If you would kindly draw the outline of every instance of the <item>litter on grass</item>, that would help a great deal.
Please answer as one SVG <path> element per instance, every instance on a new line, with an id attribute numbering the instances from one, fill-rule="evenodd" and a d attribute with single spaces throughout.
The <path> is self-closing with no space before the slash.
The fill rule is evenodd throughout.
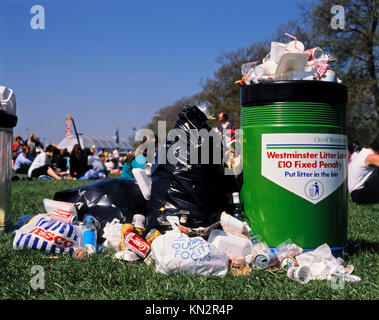
<path id="1" fill-rule="evenodd" d="M 351 282 L 360 281 L 359 277 L 352 275 L 354 268 L 339 258 L 334 258 L 328 245 L 324 244 L 311 252 L 305 252 L 289 239 L 272 250 L 254 231 L 254 226 L 244 221 L 244 213 L 240 205 L 239 194 L 233 184 L 234 176 L 229 180 L 221 173 L 224 165 L 187 165 L 189 159 L 177 154 L 178 164 L 149 165 L 137 172 L 137 181 L 130 179 L 108 179 L 77 188 L 57 192 L 52 199 L 43 199 L 45 212 L 34 216 L 22 216 L 15 225 L 16 229 L 13 244 L 14 249 L 30 248 L 53 254 L 68 254 L 75 259 L 87 259 L 96 254 L 105 254 L 117 260 L 128 262 L 143 261 L 148 265 L 155 264 L 156 272 L 170 274 L 178 272 L 193 273 L 205 276 L 225 276 L 229 269 L 235 276 L 248 276 L 253 269 L 271 272 L 281 269 L 286 270 L 289 278 L 304 284 L 312 280 L 328 280 L 337 275 Z M 263 65 L 252 63 L 243 66 L 244 81 L 254 81 L 263 76 L 274 74 L 281 77 L 288 72 L 295 75 L 316 70 L 317 74 L 324 76 L 327 72 L 325 53 L 318 47 L 305 53 L 303 44 L 296 39 L 286 45 L 273 42 L 270 55 L 264 59 Z M 187 144 L 201 150 L 203 144 L 192 138 L 190 128 L 210 130 L 205 121 L 212 116 L 208 107 L 186 106 L 179 114 L 179 119 L 173 128 L 182 128 L 186 132 Z M 169 152 L 172 143 L 163 144 L 163 152 Z M 228 201 L 228 197 L 234 201 L 231 205 Z"/>
<path id="2" fill-rule="evenodd" d="M 354 267 L 346 264 L 343 259 L 334 257 L 328 245 L 324 244 L 312 251 L 303 253 L 303 249 L 295 244 L 289 239 L 272 250 L 261 240 L 259 236 L 252 233 L 250 226 L 225 212 L 222 213 L 220 221 L 211 226 L 194 229 L 188 228 L 180 224 L 180 219 L 174 215 L 168 217 L 171 229 L 162 233 L 154 229 L 146 233 L 144 221 L 140 214 L 134 216 L 134 224 L 123 224 L 117 219 L 107 223 L 103 229 L 104 242 L 98 243 L 95 239 L 100 225 L 95 218 L 88 219 L 88 214 L 83 221 L 71 222 L 66 223 L 51 212 L 71 208 L 67 214 L 76 214 L 75 204 L 55 201 L 53 207 L 45 206 L 50 212 L 44 214 L 38 214 L 16 231 L 13 245 L 15 249 L 31 248 L 54 254 L 68 254 L 77 259 L 85 259 L 98 252 L 110 252 L 114 259 L 130 262 L 135 261 L 144 261 L 148 264 L 155 264 L 156 272 L 167 274 L 172 274 L 177 272 L 194 273 L 205 276 L 225 276 L 229 270 L 235 276 L 246 276 L 250 274 L 252 269 L 271 271 L 282 269 L 286 270 L 289 278 L 300 283 L 304 284 L 312 280 L 330 280 L 335 276 L 341 277 L 348 282 L 358 282 L 360 278 L 352 274 Z M 90 250 L 89 244 L 91 240 L 96 242 L 91 244 L 96 250 Z M 88 221 L 92 221 L 93 228 L 88 228 Z M 45 199 L 43 203 L 48 204 L 52 203 L 49 199 Z M 93 234 L 89 236 L 85 234 L 89 229 Z M 144 230 L 138 236 L 138 230 Z"/>

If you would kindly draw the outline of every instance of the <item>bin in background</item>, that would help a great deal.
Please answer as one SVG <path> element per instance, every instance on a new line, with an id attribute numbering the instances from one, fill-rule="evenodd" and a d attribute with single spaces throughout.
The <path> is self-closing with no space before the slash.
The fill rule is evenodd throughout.
<path id="1" fill-rule="evenodd" d="M 8 231 L 10 224 L 10 208 L 11 186 L 12 164 L 12 152 L 13 130 L 17 123 L 18 119 L 16 115 L 16 103 L 15 96 L 12 90 L 2 86 L 0 86 L 0 232 Z"/>

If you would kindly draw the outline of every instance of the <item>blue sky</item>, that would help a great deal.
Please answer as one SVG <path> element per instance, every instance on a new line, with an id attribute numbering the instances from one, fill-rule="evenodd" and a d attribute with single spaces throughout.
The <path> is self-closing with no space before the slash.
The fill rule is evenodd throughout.
<path id="1" fill-rule="evenodd" d="M 113 136 L 118 125 L 121 137 L 133 134 L 132 127 L 140 128 L 150 121 L 155 111 L 182 97 L 194 94 L 201 90 L 200 78 L 210 78 L 219 66 L 214 60 L 223 52 L 249 46 L 253 42 L 272 38 L 279 24 L 298 17 L 299 13 L 295 0 L 185 0 L 0 0 L 0 84 L 11 88 L 16 92 L 18 124 L 13 131 L 25 137 L 32 131 L 47 143 L 58 143 L 65 135 L 65 116 L 72 115 L 81 134 Z M 29 11 L 33 5 L 42 5 L 45 9 L 45 30 L 33 30 L 29 24 L 33 16 Z"/>

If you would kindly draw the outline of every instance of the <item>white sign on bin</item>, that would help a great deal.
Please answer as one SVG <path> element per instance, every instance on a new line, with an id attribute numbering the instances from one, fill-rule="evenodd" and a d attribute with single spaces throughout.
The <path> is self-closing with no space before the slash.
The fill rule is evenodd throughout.
<path id="1" fill-rule="evenodd" d="M 347 175 L 347 139 L 346 135 L 334 134 L 328 134 L 290 133 L 286 134 L 280 133 L 278 134 L 262 134 L 261 140 L 262 144 L 261 157 L 261 174 L 268 179 L 285 189 L 314 204 L 319 202 L 326 198 L 343 184 Z"/>

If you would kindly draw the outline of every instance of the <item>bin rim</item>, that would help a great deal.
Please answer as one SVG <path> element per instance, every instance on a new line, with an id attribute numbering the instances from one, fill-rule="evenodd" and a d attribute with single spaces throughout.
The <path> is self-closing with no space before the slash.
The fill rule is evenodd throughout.
<path id="1" fill-rule="evenodd" d="M 310 102 L 327 103 L 335 105 L 347 105 L 347 95 L 348 89 L 345 85 L 335 82 L 311 80 L 282 80 L 278 81 L 268 81 L 249 85 L 241 88 L 240 93 L 241 107 L 249 107 L 268 104 L 272 103 L 301 102 L 305 103 Z"/>

